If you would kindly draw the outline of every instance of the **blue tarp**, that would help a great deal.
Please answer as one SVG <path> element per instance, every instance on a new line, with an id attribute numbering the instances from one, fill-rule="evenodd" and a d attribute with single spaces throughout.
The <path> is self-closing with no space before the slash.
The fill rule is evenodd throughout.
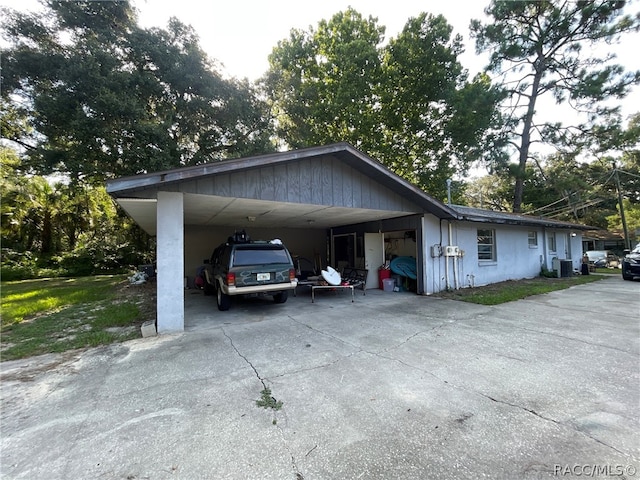
<path id="1" fill-rule="evenodd" d="M 393 273 L 413 279 L 417 279 L 417 266 L 415 257 L 405 256 L 401 256 L 393 259 L 390 263 L 390 268 Z"/>

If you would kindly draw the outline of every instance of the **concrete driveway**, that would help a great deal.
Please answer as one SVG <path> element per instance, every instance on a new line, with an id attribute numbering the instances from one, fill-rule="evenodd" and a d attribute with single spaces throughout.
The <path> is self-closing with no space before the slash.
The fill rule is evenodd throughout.
<path id="1" fill-rule="evenodd" d="M 617 277 L 496 307 L 488 307 L 402 293 L 358 292 L 353 305 L 346 294 L 325 293 L 313 305 L 304 293 L 282 305 L 252 301 L 235 304 L 228 313 L 217 312 L 214 299 L 189 292 L 187 329 L 185 334 L 142 339 L 103 348 L 2 364 L 1 478 L 10 479 L 440 479 L 640 478 L 640 282 L 624 282 Z M 255 405 L 265 387 L 271 388 L 271 403 L 282 402 L 279 410 Z"/>

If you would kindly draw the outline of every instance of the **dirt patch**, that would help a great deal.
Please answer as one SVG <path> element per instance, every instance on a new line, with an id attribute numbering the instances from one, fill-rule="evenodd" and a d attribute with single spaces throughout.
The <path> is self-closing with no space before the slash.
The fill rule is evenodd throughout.
<path id="1" fill-rule="evenodd" d="M 121 284 L 118 288 L 116 297 L 114 303 L 120 303 L 129 302 L 137 305 L 140 311 L 140 324 L 150 320 L 156 320 L 156 314 L 157 290 L 155 281 L 147 282 L 140 285 L 133 285 L 126 281 Z"/>

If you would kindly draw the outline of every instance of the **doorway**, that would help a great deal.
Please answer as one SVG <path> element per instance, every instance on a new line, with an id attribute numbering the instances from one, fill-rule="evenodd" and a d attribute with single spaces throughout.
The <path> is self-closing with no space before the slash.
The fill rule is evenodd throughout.
<path id="1" fill-rule="evenodd" d="M 351 233 L 347 234 L 334 235 L 332 238 L 332 249 L 331 253 L 332 259 L 332 264 L 336 270 L 341 271 L 346 267 L 356 267 L 356 233 Z"/>

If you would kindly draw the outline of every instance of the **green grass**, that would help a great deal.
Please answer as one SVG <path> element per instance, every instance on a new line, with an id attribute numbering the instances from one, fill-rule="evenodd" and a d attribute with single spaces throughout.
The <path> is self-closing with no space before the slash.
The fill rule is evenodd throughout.
<path id="1" fill-rule="evenodd" d="M 595 273 L 601 274 L 612 275 L 616 275 L 621 276 L 621 269 L 613 268 L 595 268 Z"/>
<path id="2" fill-rule="evenodd" d="M 514 281 L 508 281 L 480 287 L 468 288 L 446 292 L 440 292 L 439 296 L 456 300 L 485 305 L 496 305 L 525 298 L 529 296 L 547 293 L 554 291 L 568 288 L 574 286 L 601 280 L 604 276 L 596 275 L 591 275 L 587 276 L 579 276 L 567 278 L 550 278 L 538 277 L 533 279 L 529 279 Z"/>
<path id="3" fill-rule="evenodd" d="M 1 303 L 2 319 L 2 326 L 9 325 L 44 312 L 50 313 L 65 307 L 82 303 L 88 303 L 100 300 L 106 300 L 114 296 L 114 287 L 123 281 L 124 276 L 96 276 L 96 277 L 40 279 L 8 282 L 2 282 L 2 297 Z"/>
<path id="4" fill-rule="evenodd" d="M 80 278 L 28 280 L 2 283 L 2 320 L 0 330 L 0 359 L 4 361 L 48 353 L 62 352 L 74 349 L 96 346 L 140 337 L 139 325 L 143 322 L 144 312 L 136 298 L 128 296 L 123 299 L 119 294 L 125 281 L 125 275 Z"/>

